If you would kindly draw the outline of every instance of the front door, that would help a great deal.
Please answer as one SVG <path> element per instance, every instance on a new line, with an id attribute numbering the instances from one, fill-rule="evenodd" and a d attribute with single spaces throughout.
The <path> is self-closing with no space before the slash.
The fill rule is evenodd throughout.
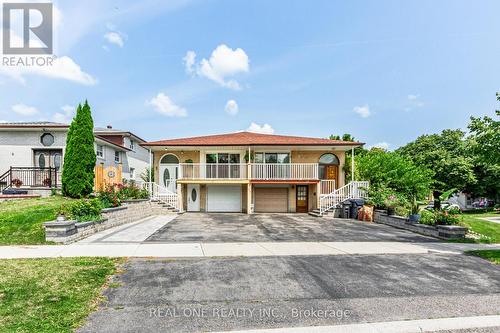
<path id="1" fill-rule="evenodd" d="M 296 188 L 296 211 L 299 213 L 307 213 L 308 211 L 308 186 L 306 185 L 297 185 Z"/>
<path id="2" fill-rule="evenodd" d="M 326 179 L 329 180 L 335 180 L 337 186 L 338 188 L 338 166 L 336 165 L 327 165 L 326 168 Z"/>
<path id="3" fill-rule="evenodd" d="M 168 191 L 175 193 L 176 193 L 176 183 L 178 172 L 178 165 L 176 164 L 163 164 L 165 165 L 160 165 L 160 184 L 165 187 Z"/>
<path id="4" fill-rule="evenodd" d="M 200 211 L 200 185 L 198 184 L 188 184 L 187 187 L 187 210 L 191 212 L 196 212 Z"/>

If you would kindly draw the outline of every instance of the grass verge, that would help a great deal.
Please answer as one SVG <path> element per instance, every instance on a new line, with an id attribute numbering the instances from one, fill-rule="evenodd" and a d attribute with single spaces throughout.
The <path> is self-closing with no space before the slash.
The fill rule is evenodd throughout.
<path id="1" fill-rule="evenodd" d="M 490 222 L 481 218 L 490 217 L 500 217 L 500 214 L 496 213 L 484 213 L 482 214 L 462 214 L 462 224 L 466 226 L 471 230 L 475 232 L 488 237 L 486 242 L 493 243 L 500 243 L 500 223 Z"/>
<path id="2" fill-rule="evenodd" d="M 467 251 L 466 253 L 470 255 L 476 256 L 490 261 L 495 264 L 500 265 L 500 250 L 473 250 L 471 251 Z"/>
<path id="3" fill-rule="evenodd" d="M 48 244 L 45 240 L 45 233 L 43 227 L 43 222 L 54 220 L 61 205 L 71 199 L 66 198 L 59 196 L 53 196 L 46 198 L 28 199 L 0 202 L 0 245 L 9 245 L 20 244 L 18 245 Z"/>
<path id="4" fill-rule="evenodd" d="M 102 289 L 106 283 L 109 276 L 115 273 L 119 259 L 101 258 L 58 258 L 54 259 L 16 259 L 0 260 L 0 332 L 71 332 L 82 324 L 85 319 L 98 305 Z"/>

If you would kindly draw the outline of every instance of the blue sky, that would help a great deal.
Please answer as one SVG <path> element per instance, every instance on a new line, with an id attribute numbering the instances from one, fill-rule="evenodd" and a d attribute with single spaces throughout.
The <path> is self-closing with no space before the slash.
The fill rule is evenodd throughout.
<path id="1" fill-rule="evenodd" d="M 56 1 L 56 53 L 59 59 L 58 67 L 47 70 L 13 71 L 0 67 L 0 121 L 63 120 L 71 115 L 71 109 L 84 99 L 89 99 L 96 124 L 129 130 L 148 140 L 247 130 L 253 124 L 252 129 L 283 134 L 326 137 L 330 134 L 350 133 L 369 145 L 382 143 L 393 149 L 425 133 L 432 133 L 447 128 L 465 128 L 470 116 L 493 115 L 496 107 L 495 92 L 500 90 L 499 1 L 423 1 L 265 1 L 253 0 L 155 1 Z"/>

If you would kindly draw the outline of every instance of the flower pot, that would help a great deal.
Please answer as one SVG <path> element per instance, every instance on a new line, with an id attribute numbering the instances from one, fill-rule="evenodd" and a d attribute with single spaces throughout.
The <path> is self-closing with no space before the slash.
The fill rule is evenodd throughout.
<path id="1" fill-rule="evenodd" d="M 420 219 L 420 214 L 412 214 L 410 215 L 409 216 L 409 222 L 412 223 L 418 223 Z"/>
<path id="2" fill-rule="evenodd" d="M 395 208 L 387 208 L 387 215 L 395 215 Z"/>

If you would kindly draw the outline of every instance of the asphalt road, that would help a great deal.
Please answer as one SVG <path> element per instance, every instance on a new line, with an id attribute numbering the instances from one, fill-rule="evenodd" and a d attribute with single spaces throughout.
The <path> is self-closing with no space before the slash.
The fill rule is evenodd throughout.
<path id="1" fill-rule="evenodd" d="M 500 305 L 500 268 L 478 258 L 463 255 L 419 254 L 415 255 L 361 255 L 201 259 L 182 260 L 132 259 L 125 264 L 123 273 L 115 276 L 113 286 L 104 293 L 109 301 L 90 317 L 80 332 L 185 332 L 214 331 L 238 329 L 347 324 L 351 323 L 499 314 Z"/>

